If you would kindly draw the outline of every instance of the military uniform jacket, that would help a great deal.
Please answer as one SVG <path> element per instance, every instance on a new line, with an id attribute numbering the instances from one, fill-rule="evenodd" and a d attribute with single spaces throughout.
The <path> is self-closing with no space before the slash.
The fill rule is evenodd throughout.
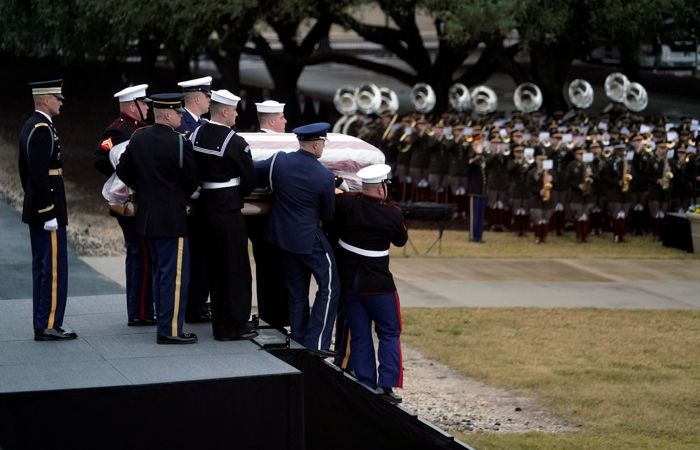
<path id="1" fill-rule="evenodd" d="M 514 159 L 508 160 L 507 169 L 509 180 L 511 198 L 516 199 L 530 199 L 530 194 L 527 188 L 527 175 L 530 165 L 523 161 L 518 161 Z"/>
<path id="2" fill-rule="evenodd" d="M 468 155 L 470 147 L 468 142 L 463 137 L 458 141 L 455 140 L 453 145 L 450 149 L 450 158 L 448 172 L 450 176 L 467 176 L 468 160 Z"/>
<path id="3" fill-rule="evenodd" d="M 187 110 L 182 114 L 181 126 L 176 130 L 186 136 L 189 136 L 193 132 L 201 125 L 203 125 L 206 121 L 201 118 L 199 120 L 195 119 L 191 113 Z"/>
<path id="4" fill-rule="evenodd" d="M 452 144 L 452 140 L 449 140 L 443 137 L 443 138 L 439 140 L 435 139 L 430 153 L 430 157 L 428 169 L 430 174 L 437 174 L 446 175 L 449 167 L 449 148 Z"/>
<path id="5" fill-rule="evenodd" d="M 20 133 L 18 167 L 24 194 L 22 221 L 30 225 L 41 226 L 46 222 L 55 218 L 60 226 L 67 226 L 67 211 L 63 179 L 62 175 L 49 175 L 49 170 L 62 169 L 62 158 L 60 141 L 51 121 L 42 113 L 35 111 L 31 117 L 26 121 Z"/>
<path id="6" fill-rule="evenodd" d="M 328 223 L 332 220 L 335 208 L 334 190 L 335 186 L 333 174 L 321 164 L 313 154 L 301 149 L 291 153 L 278 152 L 275 156 L 255 164 L 258 178 L 258 185 L 262 187 L 269 186 L 272 191 L 273 203 L 264 237 L 283 250 L 298 254 L 311 254 L 316 234 L 321 232 L 321 221 Z"/>
<path id="7" fill-rule="evenodd" d="M 629 191 L 626 193 L 623 192 L 620 183 L 623 177 L 623 169 L 625 160 L 614 155 L 609 158 L 602 174 L 604 182 L 607 184 L 607 195 L 608 201 L 616 203 L 623 203 L 627 201 Z M 631 171 L 631 166 L 628 161 L 628 171 Z"/>
<path id="8" fill-rule="evenodd" d="M 137 192 L 139 204 L 136 216 L 135 231 L 147 237 L 162 238 L 182 237 L 187 235 L 186 208 L 187 201 L 197 188 L 200 180 L 190 141 L 167 125 L 156 124 L 136 131 L 132 136 L 127 147 L 121 157 L 116 170 L 118 177 L 126 184 Z"/>
<path id="9" fill-rule="evenodd" d="M 550 157 L 553 161 L 553 176 L 557 179 L 557 183 L 553 189 L 559 191 L 567 191 L 569 186 L 566 176 L 569 163 L 575 159 L 571 151 L 570 151 L 562 144 L 558 150 L 551 150 Z"/>
<path id="10" fill-rule="evenodd" d="M 550 198 L 546 202 L 542 200 L 541 191 L 543 188 L 543 180 L 544 170 L 538 170 L 537 166 L 533 164 L 527 175 L 527 187 L 530 194 L 530 207 L 534 209 L 551 209 L 553 201 L 550 190 Z M 556 174 L 551 171 L 550 170 L 552 189 L 557 185 Z"/>
<path id="11" fill-rule="evenodd" d="M 427 169 L 429 165 L 431 149 L 435 143 L 434 139 L 426 134 L 420 136 L 416 136 L 415 141 L 413 142 L 411 155 L 409 165 L 412 168 Z"/>
<path id="12" fill-rule="evenodd" d="M 632 163 L 632 171 L 633 179 L 631 182 L 631 190 L 638 192 L 644 192 L 648 191 L 648 184 L 644 177 L 644 173 L 648 162 L 651 157 L 650 153 L 643 151 L 639 151 L 635 153 Z"/>
<path id="13" fill-rule="evenodd" d="M 485 169 L 487 178 L 487 188 L 490 190 L 508 190 L 507 157 L 502 154 L 491 154 L 486 157 Z"/>
<path id="14" fill-rule="evenodd" d="M 479 155 L 472 152 L 469 158 L 467 169 L 467 176 L 468 180 L 467 185 L 467 194 L 473 196 L 481 196 L 485 195 L 485 159 L 483 154 Z"/>
<path id="15" fill-rule="evenodd" d="M 256 184 L 256 175 L 249 146 L 247 142 L 230 128 L 225 126 L 208 122 L 197 129 L 190 137 L 193 142 L 194 156 L 202 182 L 226 182 L 235 178 L 240 178 L 240 185 L 216 189 L 202 189 L 199 201 L 202 209 L 206 213 L 219 213 L 240 210 L 243 206 L 243 199 L 252 192 Z"/>
<path id="16" fill-rule="evenodd" d="M 575 161 L 570 162 L 567 168 L 566 174 L 566 178 L 569 184 L 571 195 L 570 203 L 584 203 L 589 202 L 592 195 L 595 189 L 595 177 L 591 174 L 591 182 L 587 193 L 581 190 L 581 184 L 585 182 L 586 163 L 574 160 Z"/>
<path id="17" fill-rule="evenodd" d="M 147 123 L 132 118 L 124 114 L 120 114 L 118 118 L 108 126 L 101 136 L 97 147 L 94 153 L 94 165 L 96 169 L 107 177 L 113 175 L 114 169 L 110 161 L 109 155 L 112 147 L 128 140 L 137 129 L 147 126 Z"/>
<path id="18" fill-rule="evenodd" d="M 336 212 L 333 224 L 334 231 L 343 242 L 365 250 L 379 251 L 388 250 L 391 244 L 400 247 L 406 244 L 408 237 L 401 210 L 395 205 L 357 193 L 344 193 L 336 197 Z M 344 290 L 350 290 L 357 275 L 358 278 L 359 294 L 366 294 L 392 292 L 396 290 L 392 274 L 389 269 L 389 256 L 371 257 L 360 255 L 340 247 L 337 255 L 341 285 Z"/>

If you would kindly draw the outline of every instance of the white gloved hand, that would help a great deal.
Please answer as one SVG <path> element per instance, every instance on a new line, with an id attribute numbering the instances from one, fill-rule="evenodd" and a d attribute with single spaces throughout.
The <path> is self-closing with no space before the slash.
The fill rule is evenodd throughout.
<path id="1" fill-rule="evenodd" d="M 58 226 L 57 219 L 55 218 L 45 222 L 43 228 L 48 231 L 54 231 L 58 229 Z"/>
<path id="2" fill-rule="evenodd" d="M 196 188 L 198 189 L 189 197 L 193 200 L 197 200 L 200 196 L 200 187 Z"/>

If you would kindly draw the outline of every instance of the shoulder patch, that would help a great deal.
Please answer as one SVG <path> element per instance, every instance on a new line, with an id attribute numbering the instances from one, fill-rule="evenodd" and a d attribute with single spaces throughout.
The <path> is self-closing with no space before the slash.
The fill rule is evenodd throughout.
<path id="1" fill-rule="evenodd" d="M 110 137 L 101 142 L 100 144 L 100 148 L 105 151 L 109 151 L 112 149 L 113 145 L 112 138 Z"/>

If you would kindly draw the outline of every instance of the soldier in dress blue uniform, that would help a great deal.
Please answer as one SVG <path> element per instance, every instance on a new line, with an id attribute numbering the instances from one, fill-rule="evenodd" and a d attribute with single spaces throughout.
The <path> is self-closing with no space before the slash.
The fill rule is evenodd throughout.
<path id="1" fill-rule="evenodd" d="M 327 132 L 330 127 L 329 123 L 315 123 L 293 129 L 299 141 L 300 150 L 290 153 L 279 152 L 269 159 L 256 163 L 259 185 L 270 185 L 273 202 L 265 237 L 281 250 L 281 256 L 289 297 L 292 338 L 309 349 L 325 356 L 331 356 L 329 349 L 339 295 L 339 283 L 334 256 L 330 245 L 321 227 L 323 222 L 328 223 L 333 217 L 335 206 L 335 184 L 333 174 L 317 161 L 323 153 Z M 310 313 L 308 301 L 311 274 L 319 287 Z"/>
<path id="2" fill-rule="evenodd" d="M 350 357 L 353 369 L 358 380 L 370 388 L 375 389 L 388 400 L 394 403 L 400 403 L 401 399 L 391 388 L 403 386 L 402 354 L 400 342 L 401 320 L 399 299 L 389 265 L 389 248 L 391 244 L 401 247 L 407 242 L 408 235 L 400 208 L 386 201 L 388 192 L 387 179 L 391 169 L 389 165 L 379 164 L 364 168 L 357 173 L 363 184 L 361 193 L 345 193 L 337 196 L 334 229 L 339 238 L 338 262 L 342 289 L 342 299 L 350 331 Z M 379 342 L 378 349 L 379 368 L 377 372 L 371 326 L 373 321 Z"/>
<path id="3" fill-rule="evenodd" d="M 483 136 L 477 135 L 472 142 L 468 161 L 467 176 L 467 194 L 469 197 L 469 222 L 470 241 L 477 243 L 484 243 L 483 238 L 484 220 L 485 210 L 487 199 L 485 185 L 485 158 L 483 152 Z"/>
<path id="4" fill-rule="evenodd" d="M 152 276 L 150 268 L 150 257 L 145 238 L 135 232 L 135 217 L 128 217 L 115 214 L 110 212 L 116 218 L 123 233 L 126 250 L 126 291 L 128 326 L 144 326 L 155 325 L 152 285 Z M 116 145 L 129 140 L 136 130 L 147 126 L 146 117 L 148 113 L 150 100 L 146 97 L 147 83 L 128 87 L 113 95 L 119 100 L 120 116 L 109 125 L 100 138 L 95 154 L 94 166 L 107 177 L 111 176 L 115 170 L 110 159 L 110 150 Z"/>
<path id="5" fill-rule="evenodd" d="M 117 174 L 122 181 L 138 193 L 139 203 L 136 218 L 135 232 L 145 237 L 149 247 L 153 269 L 153 286 L 157 317 L 157 344 L 187 344 L 197 342 L 196 334 L 183 332 L 183 314 L 186 308 L 189 279 L 189 256 L 186 209 L 188 199 L 196 193 L 200 181 L 191 142 L 174 130 L 179 126 L 183 112 L 181 94 L 159 94 L 151 96 L 156 125 L 143 128 L 134 133 L 116 168 Z"/>
<path id="6" fill-rule="evenodd" d="M 190 214 L 188 218 L 190 257 L 190 281 L 186 315 L 184 320 L 188 323 L 210 322 L 212 317 L 209 303 L 207 301 L 210 293 L 208 281 L 207 258 L 205 250 L 207 232 L 199 213 L 199 202 L 195 200 L 190 200 Z M 205 77 L 179 82 L 178 86 L 182 88 L 185 113 L 183 113 L 181 123 L 177 131 L 189 137 L 196 128 L 207 122 L 201 117 L 209 111 L 211 92 L 212 76 Z"/>
<path id="7" fill-rule="evenodd" d="M 276 246 L 266 240 L 263 235 L 269 219 L 268 214 L 246 215 L 246 221 L 249 237 L 251 241 L 256 268 L 256 288 L 258 311 L 259 317 L 272 326 L 280 329 L 290 324 L 288 294 L 284 279 L 280 251 Z M 287 121 L 284 112 L 285 104 L 272 100 L 255 103 L 258 120 L 260 127 L 260 132 L 269 134 L 284 133 Z"/>
<path id="8" fill-rule="evenodd" d="M 231 128 L 236 121 L 239 97 L 226 90 L 213 91 L 210 107 L 211 120 L 196 129 L 190 136 L 195 153 L 195 158 L 202 181 L 199 201 L 199 211 L 206 233 L 204 237 L 211 296 L 213 334 L 216 340 L 250 339 L 257 336 L 257 332 L 251 329 L 247 323 L 251 313 L 252 291 L 252 280 L 248 249 L 248 239 L 244 217 L 241 213 L 244 197 L 252 192 L 256 184 L 256 175 L 248 143 Z"/>
<path id="9" fill-rule="evenodd" d="M 19 150 L 19 171 L 24 194 L 22 221 L 29 225 L 32 255 L 33 299 L 33 317 L 34 339 L 38 341 L 75 339 L 77 334 L 62 325 L 67 301 L 67 243 L 66 239 L 67 211 L 62 171 L 62 147 L 51 118 L 59 114 L 64 100 L 62 93 L 62 79 L 48 81 L 30 83 L 35 107 L 34 113 L 25 123 L 20 133 Z"/>

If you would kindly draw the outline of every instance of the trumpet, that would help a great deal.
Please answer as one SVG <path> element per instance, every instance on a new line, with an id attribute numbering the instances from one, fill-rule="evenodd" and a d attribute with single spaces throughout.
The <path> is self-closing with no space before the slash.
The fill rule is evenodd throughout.
<path id="1" fill-rule="evenodd" d="M 664 158 L 664 162 L 663 173 L 661 181 L 661 185 L 663 190 L 668 190 L 670 187 L 670 183 L 674 176 L 667 158 Z"/>
<path id="2" fill-rule="evenodd" d="M 581 190 L 583 195 L 589 195 L 593 184 L 594 180 L 592 176 L 592 170 L 591 166 L 587 164 L 583 170 L 582 179 L 582 186 Z"/>
<path id="3" fill-rule="evenodd" d="M 413 143 L 411 136 L 416 124 L 416 120 L 413 120 L 410 126 L 406 128 L 402 134 L 399 139 L 399 146 L 398 150 L 400 153 L 404 153 L 408 152 L 411 148 Z"/>

